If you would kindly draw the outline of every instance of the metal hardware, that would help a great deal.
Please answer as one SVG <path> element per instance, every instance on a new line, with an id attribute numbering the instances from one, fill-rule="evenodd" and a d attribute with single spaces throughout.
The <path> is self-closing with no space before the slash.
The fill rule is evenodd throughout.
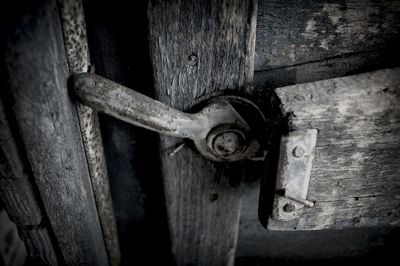
<path id="1" fill-rule="evenodd" d="M 315 149 L 317 137 L 317 129 L 312 129 L 304 131 L 295 131 L 286 136 L 281 137 L 280 154 L 274 204 L 272 216 L 273 220 L 288 221 L 298 218 L 301 214 L 304 207 L 313 207 L 315 203 L 306 199 L 307 195 L 310 178 L 313 159 L 315 155 Z"/>
<path id="2" fill-rule="evenodd" d="M 213 98 L 202 104 L 203 108 L 197 113 L 187 113 L 177 110 L 128 88 L 94 74 L 86 73 L 74 75 L 72 80 L 75 94 L 82 103 L 96 110 L 107 114 L 127 122 L 159 133 L 176 137 L 191 139 L 200 153 L 207 158 L 216 161 L 236 161 L 253 158 L 260 149 L 265 123 L 265 119 L 261 111 L 251 102 L 244 98 L 236 96 L 221 96 Z"/>

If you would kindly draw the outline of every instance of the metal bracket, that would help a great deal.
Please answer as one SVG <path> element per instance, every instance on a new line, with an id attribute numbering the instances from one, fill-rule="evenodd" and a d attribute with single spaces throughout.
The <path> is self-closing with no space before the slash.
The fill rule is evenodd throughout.
<path id="1" fill-rule="evenodd" d="M 307 200 L 307 196 L 312 166 L 312 162 L 315 155 L 315 149 L 318 131 L 314 129 L 303 131 L 296 131 L 292 132 L 287 136 L 283 136 L 281 139 L 279 161 L 277 177 L 274 203 L 272 215 L 272 219 L 279 221 L 290 221 L 300 217 L 305 207 L 314 207 L 314 202 Z"/>

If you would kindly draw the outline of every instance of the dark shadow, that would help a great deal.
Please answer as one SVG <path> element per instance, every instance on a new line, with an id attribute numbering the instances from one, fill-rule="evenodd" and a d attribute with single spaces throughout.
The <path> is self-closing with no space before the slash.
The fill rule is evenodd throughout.
<path id="1" fill-rule="evenodd" d="M 116 216 L 122 256 L 122 265 L 129 265 L 136 264 L 142 261 L 148 264 L 156 264 L 161 261 L 167 265 L 172 264 L 172 256 L 170 250 L 170 244 L 162 179 L 160 171 L 160 164 L 158 142 L 158 135 L 104 115 L 100 115 L 100 120 L 109 175 L 114 208 Z M 96 73 L 153 98 L 155 93 L 153 85 L 152 71 L 148 43 L 147 1 L 138 1 L 133 4 L 126 1 L 90 1 L 85 1 L 85 12 L 87 24 L 90 50 Z"/>

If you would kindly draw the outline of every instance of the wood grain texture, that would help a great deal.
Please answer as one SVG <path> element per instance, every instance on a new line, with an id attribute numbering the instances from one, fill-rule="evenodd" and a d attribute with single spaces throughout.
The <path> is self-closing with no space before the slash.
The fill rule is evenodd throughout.
<path id="1" fill-rule="evenodd" d="M 108 174 L 104 154 L 103 143 L 100 130 L 98 114 L 94 110 L 87 106 L 77 103 L 76 106 L 85 153 L 94 194 L 105 243 L 108 254 L 110 264 L 114 266 L 119 265 L 121 257 L 120 252 L 115 218 L 109 184 Z M 59 7 L 67 59 L 70 74 L 84 73 L 89 71 L 90 61 L 85 19 L 82 2 L 79 0 L 58 0 Z"/>
<path id="2" fill-rule="evenodd" d="M 39 265 L 58 265 L 57 257 L 53 246 L 53 242 L 47 232 L 50 228 L 48 223 L 44 216 L 41 203 L 36 186 L 24 154 L 17 142 L 18 134 L 9 121 L 3 103 L 4 99 L 0 99 L 0 126 L 1 130 L 0 139 L 0 158 L 3 171 L 0 172 L 0 201 L 7 212 L 6 215 L 4 211 L 3 217 L 8 215 L 15 230 L 14 244 L 10 244 L 15 246 L 19 240 L 21 244 L 20 247 L 15 247 L 15 253 L 13 259 L 17 265 L 22 265 L 25 260 L 33 261 Z M 46 231 L 47 237 L 41 238 L 41 241 L 30 241 L 35 237 L 36 233 L 31 233 L 30 229 L 40 227 Z M 24 245 L 18 236 L 16 225 L 18 228 L 18 232 L 24 242 Z M 27 234 L 22 233 L 21 229 L 22 227 Z M 6 239 L 6 237 L 1 237 L 1 239 Z M 26 254 L 26 249 L 30 251 Z M 5 224 L 0 222 L 1 226 Z M 8 115 L 13 116 L 10 112 Z M 5 242 L 8 246 L 9 243 Z"/>
<path id="3" fill-rule="evenodd" d="M 313 163 L 308 198 L 317 202 L 315 207 L 305 209 L 302 217 L 294 224 L 290 224 L 286 229 L 310 230 L 330 228 L 348 228 L 372 226 L 400 226 L 400 178 L 400 68 L 393 68 L 357 75 L 286 87 L 277 89 L 276 92 L 282 103 L 283 111 L 291 116 L 291 121 L 293 129 L 302 129 L 315 128 L 319 130 L 316 152 L 316 156 Z M 279 223 L 276 227 L 271 221 L 269 227 L 277 229 L 284 229 Z"/>
<path id="4" fill-rule="evenodd" d="M 0 200 L 3 204 L 9 215 L 11 220 L 18 226 L 23 225 L 39 225 L 42 221 L 43 215 L 38 203 L 37 196 L 35 193 L 33 186 L 29 180 L 25 179 L 16 180 L 4 179 L 0 179 Z"/>
<path id="5" fill-rule="evenodd" d="M 58 265 L 57 257 L 51 241 L 50 234 L 47 228 L 39 226 L 34 227 L 18 227 L 18 233 L 21 238 L 24 242 L 26 247 L 26 251 L 28 256 L 28 265 Z"/>
<path id="6" fill-rule="evenodd" d="M 384 68 L 396 67 L 400 58 L 400 53 L 398 49 L 400 45 L 400 5 L 398 1 L 367 1 L 361 0 L 331 1 L 327 3 L 320 1 L 298 1 L 262 0 L 259 4 L 257 23 L 257 33 L 255 67 L 255 86 L 262 89 L 273 88 L 343 76 L 352 75 Z"/>
<path id="7" fill-rule="evenodd" d="M 293 65 L 274 68 L 263 71 L 256 71 L 254 75 L 254 86 L 260 91 L 297 84 L 322 80 L 357 74 L 384 68 L 397 67 L 400 60 L 400 53 L 396 50 L 380 50 L 378 51 L 366 51 L 352 54 L 345 54 L 305 63 L 301 63 Z"/>
<path id="8" fill-rule="evenodd" d="M 150 33 L 150 47 L 157 98 L 168 105 L 181 110 L 188 110 L 203 96 L 222 90 L 231 89 L 250 92 L 252 88 L 255 32 L 257 2 L 253 1 L 151 1 L 148 12 Z M 240 209 L 240 179 L 242 175 L 241 165 L 229 165 L 207 161 L 192 149 L 186 146 L 173 156 L 168 155 L 182 140 L 161 136 L 160 146 L 161 154 L 161 168 L 163 173 L 172 249 L 177 265 L 233 265 L 237 239 Z"/>
<path id="9" fill-rule="evenodd" d="M 255 67 L 256 71 L 271 69 L 278 67 L 296 65 L 341 55 L 351 54 L 368 51 L 384 50 L 390 47 L 395 48 L 399 46 L 400 20 L 400 2 L 395 0 L 385 1 L 359 0 L 331 1 L 327 3 L 323 1 L 303 1 L 260 0 L 257 22 L 257 34 Z"/>
<path id="10" fill-rule="evenodd" d="M 91 186 L 75 108 L 68 95 L 67 84 L 68 73 L 59 17 L 55 0 L 44 0 L 27 5 L 22 16 L 17 16 L 15 28 L 7 37 L 5 62 L 9 88 L 10 106 L 15 116 L 20 135 L 22 139 L 32 171 L 37 186 L 58 247 L 62 255 L 61 261 L 69 265 L 107 265 L 108 261 Z"/>
<path id="11" fill-rule="evenodd" d="M 376 256 L 377 260 L 385 260 L 389 257 L 395 257 L 398 249 L 398 242 L 399 228 L 391 227 L 367 227 L 357 228 L 351 227 L 338 230 L 319 230 L 311 231 L 295 230 L 282 231 L 266 230 L 260 223 L 258 203 L 260 199 L 260 180 L 242 183 L 243 192 L 241 193 L 248 196 L 242 198 L 242 205 L 239 238 L 236 256 L 236 265 L 258 265 L 251 263 L 251 258 L 258 261 L 260 265 L 268 265 L 268 263 L 273 263 L 280 262 L 284 265 L 288 263 L 288 258 L 292 261 L 303 263 L 320 260 L 323 265 L 327 258 L 334 258 L 341 261 L 358 260 L 361 258 L 366 258 L 371 259 L 371 255 Z M 379 253 L 384 249 L 389 251 L 385 254 Z"/>
<path id="12" fill-rule="evenodd" d="M 0 165 L 0 201 L 4 206 L 7 211 L 10 218 L 16 225 L 36 225 L 41 223 L 42 219 L 42 212 L 35 194 L 34 187 L 32 183 L 32 176 L 29 175 L 23 162 L 22 155 L 17 146 L 15 136 L 13 136 L 11 127 L 6 115 L 2 100 L 0 100 Z"/>
<path id="13" fill-rule="evenodd" d="M 24 243 L 23 242 L 18 235 L 17 228 L 13 222 L 11 222 L 5 210 L 3 208 L 0 212 L 0 265 L 9 266 L 20 266 L 24 265 L 26 260 L 27 254 Z"/>
<path id="14" fill-rule="evenodd" d="M 0 99 L 0 179 L 11 179 L 26 178 L 25 168 L 21 158 L 21 155 L 14 137 L 8 120 L 4 108 L 3 103 Z"/>

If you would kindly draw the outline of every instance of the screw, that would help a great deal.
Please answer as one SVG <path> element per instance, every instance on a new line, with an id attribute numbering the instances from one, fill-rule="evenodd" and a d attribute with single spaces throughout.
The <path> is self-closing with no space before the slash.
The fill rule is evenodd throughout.
<path id="1" fill-rule="evenodd" d="M 289 203 L 286 203 L 283 207 L 283 211 L 286 212 L 290 213 L 291 212 L 295 211 L 296 209 L 296 208 L 293 204 Z"/>
<path id="2" fill-rule="evenodd" d="M 172 157 L 182 149 L 186 144 L 185 142 L 184 142 L 180 144 L 175 147 L 173 151 L 172 151 L 168 154 L 171 158 Z"/>
<path id="3" fill-rule="evenodd" d="M 188 59 L 188 63 L 190 66 L 194 66 L 197 65 L 198 60 L 196 55 L 194 54 L 192 54 L 188 56 L 187 61 Z"/>
<path id="4" fill-rule="evenodd" d="M 213 149 L 219 154 L 225 156 L 234 154 L 244 149 L 244 140 L 242 136 L 236 132 L 224 132 L 220 134 L 214 139 L 213 145 Z"/>
<path id="5" fill-rule="evenodd" d="M 294 156 L 294 157 L 299 158 L 303 157 L 305 153 L 305 149 L 302 146 L 298 145 L 293 149 L 293 152 L 292 152 Z"/>

